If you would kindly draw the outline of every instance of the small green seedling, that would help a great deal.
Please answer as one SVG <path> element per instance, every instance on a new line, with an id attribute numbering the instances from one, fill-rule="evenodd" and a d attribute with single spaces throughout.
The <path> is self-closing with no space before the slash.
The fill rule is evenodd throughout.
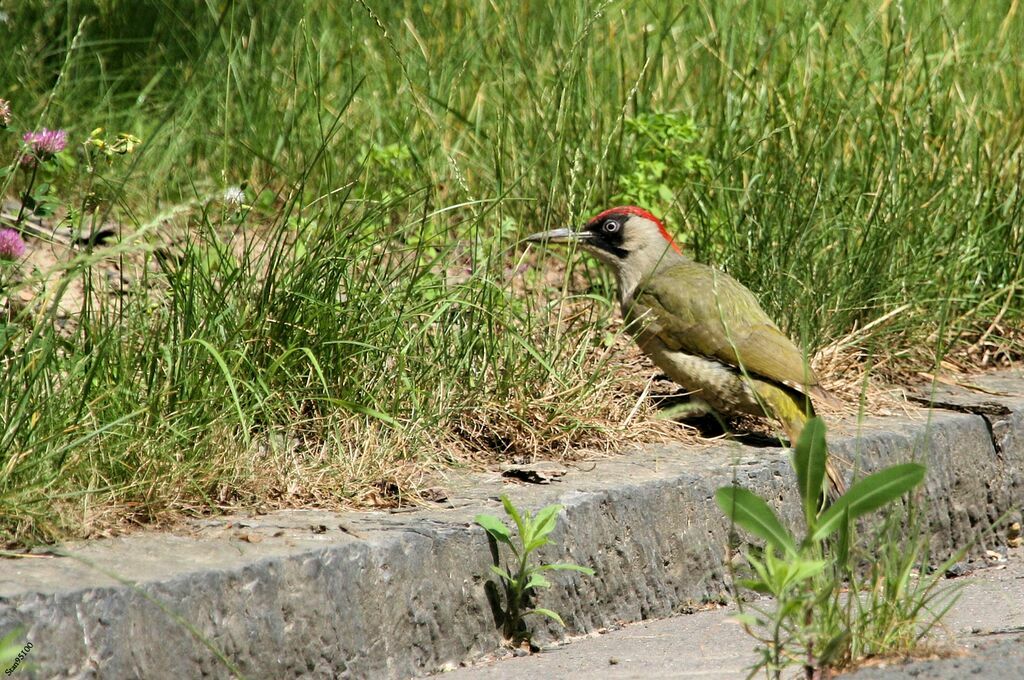
<path id="1" fill-rule="evenodd" d="M 490 566 L 491 571 L 499 577 L 505 589 L 507 604 L 504 613 L 505 636 L 514 643 L 528 642 L 530 637 L 523 618 L 531 614 L 545 615 L 564 626 L 564 621 L 556 612 L 545 608 L 530 606 L 530 598 L 536 589 L 550 587 L 551 583 L 542 573 L 546 571 L 559 570 L 577 571 L 587 575 L 594 575 L 593 569 L 571 563 L 532 564 L 530 560 L 531 554 L 543 546 L 553 542 L 548 538 L 556 525 L 556 519 L 563 506 L 556 504 L 548 505 L 531 517 L 528 512 L 518 510 L 506 495 L 502 495 L 501 500 L 507 514 L 513 521 L 518 532 L 518 540 L 514 540 L 511 530 L 497 517 L 485 514 L 476 515 L 475 522 L 485 529 L 497 544 L 506 544 L 512 552 L 514 559 L 509 569 L 501 568 L 500 563 Z"/>
<path id="2" fill-rule="evenodd" d="M 894 532 L 900 522 L 893 522 L 860 552 L 854 538 L 855 519 L 894 503 L 922 482 L 926 468 L 918 463 L 897 464 L 861 479 L 828 507 L 821 504 L 827 457 L 824 423 L 815 417 L 804 427 L 793 457 L 806 528 L 804 539 L 799 542 L 762 498 L 736 485 L 717 489 L 716 502 L 733 523 L 764 542 L 764 548 L 749 548 L 744 556 L 750 569 L 750 578 L 736 580 L 739 586 L 774 598 L 774 610 L 757 615 L 742 613 L 736 617 L 761 644 L 762 659 L 753 672 L 763 668 L 770 677 L 779 677 L 784 668 L 795 663 L 803 666 L 807 677 L 816 677 L 825 669 L 842 667 L 866 655 L 910 651 L 944 613 L 934 611 L 937 578 L 913 580 L 912 575 L 920 562 L 919 546 L 909 546 Z M 864 563 L 871 565 L 866 581 L 860 577 Z M 900 520 L 900 513 L 889 513 L 890 520 Z M 885 598 L 872 597 L 876 592 L 887 592 Z M 865 598 L 846 593 L 868 593 Z"/>

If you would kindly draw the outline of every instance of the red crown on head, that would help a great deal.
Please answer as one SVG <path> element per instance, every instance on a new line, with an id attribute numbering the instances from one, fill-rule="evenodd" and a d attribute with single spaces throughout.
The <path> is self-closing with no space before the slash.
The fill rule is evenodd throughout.
<path id="1" fill-rule="evenodd" d="M 609 216 L 623 214 L 638 216 L 653 222 L 658 228 L 661 234 L 676 252 L 682 254 L 681 250 L 663 224 L 660 220 L 647 210 L 636 206 L 618 206 L 606 210 L 593 217 L 591 222 L 601 220 Z"/>

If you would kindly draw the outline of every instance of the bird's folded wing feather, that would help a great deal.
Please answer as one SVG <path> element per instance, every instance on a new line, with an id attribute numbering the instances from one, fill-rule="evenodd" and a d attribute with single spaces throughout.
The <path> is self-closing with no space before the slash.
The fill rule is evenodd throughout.
<path id="1" fill-rule="evenodd" d="M 732 366 L 742 365 L 748 373 L 798 387 L 817 385 L 818 381 L 805 362 L 803 355 L 786 335 L 782 333 L 762 309 L 751 292 L 726 274 L 701 264 L 691 262 L 675 266 L 640 284 L 627 320 L 638 320 L 647 332 L 655 334 L 670 349 L 717 359 Z"/>

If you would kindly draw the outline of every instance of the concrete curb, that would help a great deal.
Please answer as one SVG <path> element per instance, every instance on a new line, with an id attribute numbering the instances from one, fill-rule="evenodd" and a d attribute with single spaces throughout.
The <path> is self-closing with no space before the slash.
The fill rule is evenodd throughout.
<path id="1" fill-rule="evenodd" d="M 305 510 L 206 522 L 192 535 L 143 534 L 72 547 L 79 559 L 25 559 L 0 561 L 0 635 L 21 625 L 32 645 L 22 677 L 230 677 L 230 669 L 189 628 L 200 634 L 246 677 L 409 677 L 457 665 L 500 647 L 502 637 L 486 594 L 492 556 L 484 532 L 471 521 L 478 511 L 502 515 L 495 496 L 506 491 L 518 506 L 533 510 L 553 501 L 566 505 L 545 561 L 571 561 L 593 567 L 599 575 L 590 579 L 571 572 L 555 572 L 556 587 L 542 594 L 542 604 L 562 614 L 568 630 L 532 620 L 538 641 L 587 632 L 624 622 L 669 615 L 726 596 L 725 553 L 728 525 L 711 499 L 715 488 L 735 480 L 770 500 L 790 522 L 798 519 L 788 458 L 781 450 L 725 444 L 698 452 L 675 446 L 654 446 L 572 471 L 551 485 L 522 487 L 478 476 L 450 492 L 449 508 L 400 513 L 372 512 L 335 514 Z M 853 429 L 837 426 L 829 433 L 832 450 L 866 470 L 915 458 L 929 464 L 925 493 L 934 549 L 948 551 L 978 537 L 978 532 L 1008 510 L 1020 511 L 1024 496 L 1024 373 L 979 377 L 989 394 L 944 390 L 936 398 L 946 406 L 985 415 L 935 410 L 920 418 L 872 418 Z"/>

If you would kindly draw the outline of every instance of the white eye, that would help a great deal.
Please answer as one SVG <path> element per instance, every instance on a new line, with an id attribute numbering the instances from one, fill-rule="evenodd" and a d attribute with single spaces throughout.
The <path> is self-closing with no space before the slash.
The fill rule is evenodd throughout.
<path id="1" fill-rule="evenodd" d="M 621 222 L 612 219 L 605 222 L 603 226 L 603 230 L 607 233 L 614 233 L 618 232 L 621 228 Z"/>

